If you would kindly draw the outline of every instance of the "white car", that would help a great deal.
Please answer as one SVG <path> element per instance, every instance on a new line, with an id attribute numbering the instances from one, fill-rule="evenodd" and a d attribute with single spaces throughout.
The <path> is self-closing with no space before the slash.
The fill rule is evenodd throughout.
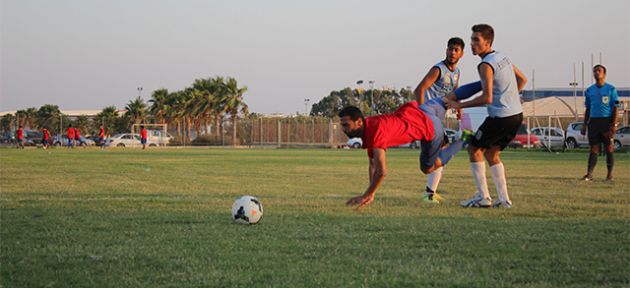
<path id="1" fill-rule="evenodd" d="M 360 137 L 356 137 L 354 138 L 350 138 L 347 142 L 347 147 L 358 149 L 362 148 L 363 142 L 362 144 L 362 140 Z"/>
<path id="2" fill-rule="evenodd" d="M 569 124 L 567 128 L 566 135 L 566 149 L 572 149 L 580 147 L 588 147 L 588 139 L 586 135 L 581 135 L 581 130 L 583 126 L 583 122 L 575 122 Z"/>
<path id="3" fill-rule="evenodd" d="M 555 127 L 551 127 L 551 129 L 548 127 L 535 127 L 530 130 L 532 134 L 537 136 L 543 146 L 551 148 L 563 148 L 565 143 L 564 132 L 561 128 Z"/>
<path id="4" fill-rule="evenodd" d="M 140 141 L 140 137 L 138 134 L 125 133 L 121 134 L 117 134 L 108 139 L 107 145 L 111 147 L 111 146 L 118 147 L 138 147 L 142 146 Z M 148 147 L 157 147 L 159 144 L 151 139 L 148 139 L 147 144 Z"/>
<path id="5" fill-rule="evenodd" d="M 623 126 L 625 127 L 620 127 L 617 131 L 614 138 L 614 148 L 617 150 L 621 149 L 621 148 L 630 146 L 630 126 Z"/>

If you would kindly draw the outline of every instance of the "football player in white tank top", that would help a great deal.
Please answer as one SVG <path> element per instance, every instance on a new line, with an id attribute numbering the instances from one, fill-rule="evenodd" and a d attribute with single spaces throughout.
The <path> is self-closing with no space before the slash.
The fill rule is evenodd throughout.
<path id="1" fill-rule="evenodd" d="M 470 199 L 461 202 L 461 206 L 466 207 L 485 207 L 512 208 L 512 203 L 508 195 L 504 166 L 500 158 L 500 152 L 514 137 L 522 121 L 522 111 L 519 93 L 525 87 L 526 79 L 522 72 L 503 54 L 493 50 L 494 30 L 490 25 L 484 24 L 472 26 L 471 47 L 473 55 L 479 55 L 482 61 L 477 68 L 482 82 L 482 95 L 470 101 L 464 102 L 448 102 L 448 108 L 462 108 L 480 106 L 487 106 L 489 115 L 476 133 L 468 147 L 472 173 L 477 187 L 477 193 Z M 493 204 L 487 187 L 484 158 L 485 157 L 491 169 L 499 199 Z"/>
<path id="2" fill-rule="evenodd" d="M 459 81 L 460 71 L 457 65 L 461 57 L 463 57 L 465 45 L 464 41 L 458 37 L 448 39 L 445 59 L 432 66 L 428 72 L 414 90 L 414 94 L 419 105 L 423 105 L 428 100 L 445 97 L 459 86 Z M 430 203 L 439 203 L 441 199 L 436 192 L 443 172 L 443 166 L 429 173 L 427 177 L 426 194 L 423 198 L 424 201 Z M 461 115 L 458 110 L 457 116 Z"/>

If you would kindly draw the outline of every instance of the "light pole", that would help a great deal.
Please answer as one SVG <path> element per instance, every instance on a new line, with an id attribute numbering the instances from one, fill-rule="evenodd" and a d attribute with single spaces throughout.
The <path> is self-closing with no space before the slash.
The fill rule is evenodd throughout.
<path id="1" fill-rule="evenodd" d="M 143 87 L 139 86 L 137 89 L 139 93 L 139 97 L 141 97 L 141 93 L 143 89 Z"/>
<path id="2" fill-rule="evenodd" d="M 577 89 L 578 83 L 576 79 L 576 68 L 574 63 L 573 68 L 574 79 L 572 83 L 571 81 L 568 85 L 573 87 L 574 105 L 574 109 L 575 118 L 576 122 L 578 118 L 577 105 Z"/>
<path id="3" fill-rule="evenodd" d="M 370 93 L 371 109 L 373 114 L 377 114 L 376 113 L 374 106 L 373 93 L 373 89 L 375 81 L 373 80 L 368 81 L 368 82 L 370 85 L 370 89 L 371 95 Z"/>
<path id="4" fill-rule="evenodd" d="M 308 104 L 310 101 L 310 99 L 306 98 L 305 100 L 304 98 L 305 112 L 305 116 L 308 115 Z"/>

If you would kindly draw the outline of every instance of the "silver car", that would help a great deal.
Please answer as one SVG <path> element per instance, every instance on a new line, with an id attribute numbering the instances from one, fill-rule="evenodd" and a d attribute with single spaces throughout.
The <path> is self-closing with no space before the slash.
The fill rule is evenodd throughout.
<path id="1" fill-rule="evenodd" d="M 586 135 L 581 135 L 581 130 L 583 126 L 583 122 L 575 122 L 569 124 L 567 128 L 566 135 L 566 149 L 572 149 L 580 147 L 585 147 L 589 146 L 588 139 Z"/>
<path id="2" fill-rule="evenodd" d="M 625 126 L 618 129 L 616 135 L 615 133 L 614 142 L 614 149 L 618 150 L 619 149 L 630 146 L 630 126 Z"/>
<path id="3" fill-rule="evenodd" d="M 532 134 L 537 136 L 543 146 L 551 148 L 563 148 L 565 142 L 564 137 L 564 132 L 561 128 L 555 127 L 535 127 L 530 130 Z"/>

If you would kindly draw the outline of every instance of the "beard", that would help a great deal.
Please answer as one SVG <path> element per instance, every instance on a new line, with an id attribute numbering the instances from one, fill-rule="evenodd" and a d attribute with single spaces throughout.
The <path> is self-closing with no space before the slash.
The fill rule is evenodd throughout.
<path id="1" fill-rule="evenodd" d="M 353 131 L 348 132 L 344 132 L 348 137 L 349 138 L 359 138 L 361 137 L 363 133 L 362 129 L 358 129 Z"/>

